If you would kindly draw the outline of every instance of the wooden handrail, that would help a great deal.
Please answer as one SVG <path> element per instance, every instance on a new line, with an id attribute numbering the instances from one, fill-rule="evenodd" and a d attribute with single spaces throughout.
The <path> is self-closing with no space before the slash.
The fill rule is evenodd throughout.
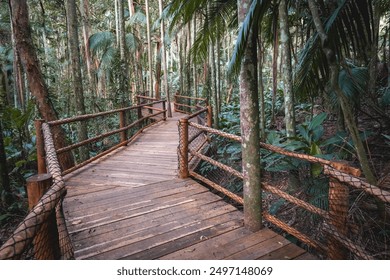
<path id="1" fill-rule="evenodd" d="M 186 96 L 178 95 L 174 95 L 175 99 L 177 97 L 181 98 L 194 100 L 207 101 L 207 99 L 205 98 L 194 97 Z"/>
<path id="2" fill-rule="evenodd" d="M 64 119 L 47 122 L 50 126 L 54 126 L 61 125 L 73 122 L 86 120 L 98 117 L 105 116 L 111 114 L 127 111 L 144 107 L 144 106 L 148 106 L 165 102 L 164 100 L 158 100 L 160 101 L 156 101 L 149 103 L 122 108 L 99 113 L 80 115 L 81 116 L 72 117 Z"/>

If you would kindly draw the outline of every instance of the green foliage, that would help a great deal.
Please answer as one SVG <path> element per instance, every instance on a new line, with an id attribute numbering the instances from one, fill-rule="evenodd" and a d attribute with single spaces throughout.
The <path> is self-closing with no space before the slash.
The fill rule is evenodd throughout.
<path id="1" fill-rule="evenodd" d="M 297 132 L 296 136 L 289 139 L 285 136 L 284 132 L 279 132 L 271 131 L 267 137 L 267 143 L 289 150 L 328 159 L 334 159 L 340 157 L 336 148 L 345 142 L 345 135 L 340 133 L 328 139 L 324 139 L 324 130 L 323 123 L 327 117 L 327 113 L 320 113 L 314 117 L 311 121 L 307 121 L 301 124 L 297 125 Z M 313 177 L 317 177 L 321 173 L 322 169 L 320 165 L 316 164 L 309 165 L 303 161 L 270 152 L 263 150 L 263 154 L 262 159 L 265 169 L 273 172 L 280 171 L 297 170 L 301 168 L 310 166 L 311 173 Z"/>
<path id="2" fill-rule="evenodd" d="M 25 197 L 26 197 L 25 188 L 25 180 L 36 172 L 36 159 L 35 136 L 31 134 L 34 130 L 32 124 L 32 119 L 35 113 L 35 106 L 33 102 L 29 102 L 25 111 L 11 107 L 5 107 L 2 113 L 1 120 L 3 128 L 3 136 L 8 169 L 10 178 L 10 184 L 11 194 L 1 193 L 1 198 L 8 196 L 9 205 L 3 205 L 4 209 L 1 209 L 0 222 L 1 226 L 17 215 L 24 215 L 27 209 Z"/>
<path id="3" fill-rule="evenodd" d="M 390 87 L 384 87 L 386 88 L 382 88 L 379 90 L 380 102 L 380 103 L 383 107 L 390 106 Z"/>

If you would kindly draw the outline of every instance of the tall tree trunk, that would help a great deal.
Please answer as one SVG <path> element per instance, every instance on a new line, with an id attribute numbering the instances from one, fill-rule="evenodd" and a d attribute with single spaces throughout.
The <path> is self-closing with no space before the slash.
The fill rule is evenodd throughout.
<path id="1" fill-rule="evenodd" d="M 10 193 L 11 195 L 10 183 L 7 165 L 7 160 L 5 152 L 5 148 L 3 138 L 3 136 L 2 125 L 0 121 L 0 206 L 4 206 L 8 205 L 9 201 Z"/>
<path id="2" fill-rule="evenodd" d="M 168 117 L 172 117 L 171 102 L 169 90 L 168 81 L 168 72 L 166 51 L 165 40 L 164 41 L 165 35 L 165 20 L 162 20 L 160 30 L 161 34 L 162 50 L 162 60 L 164 75 L 163 83 L 166 96 L 167 100 L 167 103 Z M 163 10 L 163 5 L 162 0 L 159 0 L 159 12 L 160 16 L 162 16 Z"/>
<path id="3" fill-rule="evenodd" d="M 76 4 L 75 0 L 67 0 L 67 13 L 68 31 L 69 53 L 71 64 L 72 73 L 73 79 L 73 88 L 75 100 L 76 115 L 82 115 L 86 114 L 84 99 L 83 84 L 81 72 L 80 53 L 79 47 L 78 28 L 77 13 L 76 8 Z M 82 121 L 77 129 L 78 133 L 78 140 L 81 141 L 88 139 L 87 132 L 87 123 Z M 89 158 L 88 148 L 84 146 L 79 149 L 80 155 L 80 160 L 84 161 Z"/>
<path id="4" fill-rule="evenodd" d="M 359 160 L 362 170 L 367 180 L 371 184 L 376 184 L 376 179 L 372 171 L 362 142 L 359 135 L 359 131 L 353 113 L 353 107 L 348 100 L 338 83 L 339 71 L 339 65 L 334 51 L 326 44 L 328 37 L 324 29 L 322 22 L 318 13 L 318 9 L 314 0 L 308 0 L 309 6 L 316 29 L 321 39 L 323 52 L 327 58 L 330 72 L 330 85 L 337 95 L 344 115 L 345 123 L 348 129 L 356 149 L 357 156 Z"/>
<path id="5" fill-rule="evenodd" d="M 119 98 L 121 107 L 126 107 L 128 104 L 128 90 L 129 70 L 127 60 L 126 34 L 125 29 L 124 9 L 123 0 L 118 0 L 118 17 L 119 39 L 120 61 L 120 70 L 117 74 L 119 78 Z"/>
<path id="6" fill-rule="evenodd" d="M 262 206 L 260 168 L 259 125 L 259 109 L 258 94 L 257 71 L 256 36 L 257 31 L 252 28 L 248 36 L 248 41 L 241 64 L 239 80 L 240 90 L 240 113 L 242 144 L 242 166 L 244 178 L 244 222 L 246 227 L 252 231 L 256 231 L 262 228 L 262 223 L 261 212 Z M 238 20 L 241 26 L 251 5 L 251 0 L 238 0 Z"/>
<path id="7" fill-rule="evenodd" d="M 285 116 L 286 136 L 290 138 L 296 136 L 295 127 L 295 118 L 294 99 L 292 78 L 293 76 L 292 69 L 291 42 L 291 38 L 289 30 L 288 13 L 286 0 L 280 0 L 279 5 L 280 40 L 282 53 L 281 57 L 281 61 L 282 73 L 284 84 L 284 98 Z M 296 170 L 291 170 L 289 173 L 289 188 L 294 190 L 300 186 L 300 181 L 299 172 Z"/>
<path id="8" fill-rule="evenodd" d="M 212 78 L 211 94 L 213 97 L 214 101 L 213 114 L 214 119 L 213 121 L 215 129 L 219 127 L 219 103 L 217 91 L 217 78 L 216 73 L 217 73 L 216 69 L 215 56 L 215 48 L 213 44 L 214 43 L 210 43 L 210 68 L 211 72 L 210 74 Z"/>
<path id="9" fill-rule="evenodd" d="M 97 92 L 96 91 L 96 85 L 95 70 L 94 65 L 92 61 L 90 49 L 89 44 L 89 40 L 91 28 L 89 20 L 90 15 L 90 11 L 89 0 L 81 0 L 80 3 L 80 9 L 82 20 L 83 37 L 84 49 L 84 55 L 87 68 L 88 78 L 89 83 L 89 88 L 92 95 L 96 96 Z"/>
<path id="10" fill-rule="evenodd" d="M 279 4 L 280 34 L 281 34 L 280 38 L 282 51 L 283 55 L 281 64 L 283 65 L 283 69 L 284 91 L 285 117 L 286 133 L 287 137 L 295 137 L 295 121 L 294 104 L 294 100 L 292 78 L 292 64 L 291 60 L 290 37 L 286 0 L 281 0 Z"/>
<path id="11" fill-rule="evenodd" d="M 193 63 L 193 80 L 194 96 L 197 97 L 198 97 L 198 87 L 197 70 L 196 63 Z M 193 39 L 195 42 L 196 38 L 197 25 L 196 22 L 196 16 L 194 16 L 193 21 Z"/>
<path id="12" fill-rule="evenodd" d="M 161 99 L 160 87 L 161 77 L 161 54 L 161 50 L 162 44 L 161 39 L 158 43 L 157 41 L 157 48 L 156 53 L 157 51 L 156 58 L 156 62 L 155 81 L 155 86 L 154 84 L 155 90 L 155 98 L 159 100 Z"/>
<path id="13" fill-rule="evenodd" d="M 260 135 L 261 141 L 265 142 L 266 136 L 266 127 L 265 106 L 264 86 L 263 79 L 263 70 L 264 50 L 261 35 L 258 38 L 258 73 L 259 93 L 260 101 L 259 105 L 260 115 Z M 258 33 L 261 34 L 261 28 Z"/>
<path id="14" fill-rule="evenodd" d="M 19 54 L 17 50 L 14 34 L 15 34 L 13 30 L 12 31 L 12 39 L 13 55 L 14 57 L 13 61 L 14 81 L 14 90 L 13 103 L 15 108 L 24 108 L 23 99 L 24 93 L 23 72 Z M 12 25 L 10 29 L 13 29 Z"/>
<path id="15" fill-rule="evenodd" d="M 28 8 L 26 0 L 10 0 L 9 2 L 12 18 L 13 29 L 17 51 L 19 53 L 26 72 L 31 93 L 35 96 L 36 101 L 39 112 L 46 121 L 56 120 L 57 116 L 53 106 L 48 95 L 48 90 L 46 85 L 40 68 L 39 63 L 32 40 L 28 14 Z M 57 149 L 66 146 L 66 136 L 63 130 L 59 126 L 52 129 L 55 145 Z M 65 153 L 58 156 L 61 167 L 63 170 L 71 167 L 74 165 L 73 158 L 71 153 Z"/>
<path id="16" fill-rule="evenodd" d="M 186 44 L 187 48 L 186 53 L 186 57 L 187 57 L 185 66 L 186 80 L 186 85 L 188 93 L 188 96 L 191 96 L 192 85 L 191 82 L 191 69 L 192 63 L 190 54 L 190 50 L 192 45 L 191 34 L 192 36 L 191 29 L 191 22 L 190 20 L 187 24 L 187 39 Z"/>
<path id="17" fill-rule="evenodd" d="M 272 70 L 272 74 L 273 80 L 272 78 L 273 84 L 272 83 L 273 92 L 272 96 L 271 117 L 271 122 L 276 123 L 275 116 L 276 111 L 275 113 L 276 108 L 275 108 L 277 96 L 277 85 L 278 73 L 277 68 L 279 49 L 279 41 L 278 30 L 276 21 L 275 20 L 273 28 L 274 38 L 273 51 Z"/>
<path id="18" fill-rule="evenodd" d="M 149 90 L 149 96 L 153 97 L 154 96 L 153 91 L 153 71 L 152 64 L 153 66 L 152 57 L 152 51 L 151 32 L 150 24 L 149 7 L 149 0 L 145 0 L 145 7 L 147 26 L 147 40 L 148 52 L 149 78 L 149 82 L 148 86 Z"/>

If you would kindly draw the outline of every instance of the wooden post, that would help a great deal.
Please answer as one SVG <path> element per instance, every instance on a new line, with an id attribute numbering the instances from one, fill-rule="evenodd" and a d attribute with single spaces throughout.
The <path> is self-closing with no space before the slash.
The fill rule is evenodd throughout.
<path id="1" fill-rule="evenodd" d="M 329 214 L 330 220 L 329 222 L 342 236 L 347 234 L 347 227 L 346 225 L 349 206 L 349 192 L 348 187 L 341 183 L 335 178 L 330 178 L 329 187 Z M 347 258 L 345 247 L 338 241 L 333 238 L 331 232 L 328 237 L 328 256 L 330 259 L 334 259 L 338 260 Z"/>
<path id="2" fill-rule="evenodd" d="M 45 153 L 44 146 L 44 142 L 42 130 L 42 125 L 45 121 L 43 119 L 39 119 L 34 121 L 36 132 L 36 139 L 37 159 L 37 164 L 38 174 L 42 174 L 47 172 L 46 168 Z"/>
<path id="3" fill-rule="evenodd" d="M 142 107 L 138 107 L 137 109 L 138 119 L 139 120 L 143 118 L 142 111 Z M 142 120 L 139 124 L 139 129 L 140 131 L 143 127 L 143 122 Z"/>
<path id="4" fill-rule="evenodd" d="M 174 112 L 177 112 L 177 106 L 176 108 L 177 104 L 176 106 L 177 102 L 177 97 L 175 93 L 174 98 Z"/>
<path id="5" fill-rule="evenodd" d="M 211 105 L 208 105 L 207 108 L 208 109 L 207 116 L 207 125 L 208 127 L 212 127 L 212 109 Z"/>
<path id="6" fill-rule="evenodd" d="M 163 120 L 166 121 L 167 117 L 166 105 L 166 101 L 164 101 L 166 100 L 162 101 L 162 106 L 164 111 L 163 112 Z"/>
<path id="7" fill-rule="evenodd" d="M 181 118 L 179 122 L 179 133 L 180 137 L 179 142 L 179 177 L 183 179 L 188 177 L 189 176 L 188 165 L 188 119 L 184 118 Z"/>
<path id="8" fill-rule="evenodd" d="M 55 209 L 53 209 L 52 212 L 48 218 L 41 226 L 39 230 L 33 240 L 34 254 L 34 258 L 40 260 L 54 260 L 60 258 L 60 252 L 58 232 L 55 213 Z M 49 189 L 52 184 L 52 178 L 50 174 L 37 174 L 39 175 L 32 176 L 27 179 L 27 191 L 29 207 L 30 210 L 37 204 L 45 192 Z"/>
<path id="9" fill-rule="evenodd" d="M 125 111 L 120 111 L 120 116 L 119 114 L 120 120 L 120 128 L 124 128 L 126 125 L 126 119 L 125 115 L 126 115 Z M 121 133 L 120 131 L 120 139 L 121 143 L 125 143 L 127 140 L 127 133 L 126 131 L 122 131 Z"/>

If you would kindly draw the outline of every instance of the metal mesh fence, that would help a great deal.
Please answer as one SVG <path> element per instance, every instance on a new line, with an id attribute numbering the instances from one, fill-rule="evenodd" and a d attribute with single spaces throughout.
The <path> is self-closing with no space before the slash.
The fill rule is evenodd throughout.
<path id="1" fill-rule="evenodd" d="M 262 197 L 263 217 L 266 225 L 273 228 L 293 242 L 316 254 L 319 258 L 340 259 L 390 259 L 390 253 L 388 249 L 390 233 L 390 193 L 384 189 L 369 184 L 361 178 L 359 169 L 350 166 L 343 162 L 334 162 L 304 154 L 295 153 L 284 149 L 266 144 L 260 142 L 262 158 L 262 163 L 263 192 Z M 203 140 L 199 137 L 188 137 L 188 147 L 189 173 L 195 178 L 203 181 L 239 203 L 243 185 L 241 170 L 242 161 L 240 137 L 234 136 L 190 122 L 188 128 L 188 135 L 202 135 L 208 140 L 202 148 L 195 152 L 193 147 L 197 147 Z M 185 145 L 187 141 L 180 135 L 180 145 Z"/>

